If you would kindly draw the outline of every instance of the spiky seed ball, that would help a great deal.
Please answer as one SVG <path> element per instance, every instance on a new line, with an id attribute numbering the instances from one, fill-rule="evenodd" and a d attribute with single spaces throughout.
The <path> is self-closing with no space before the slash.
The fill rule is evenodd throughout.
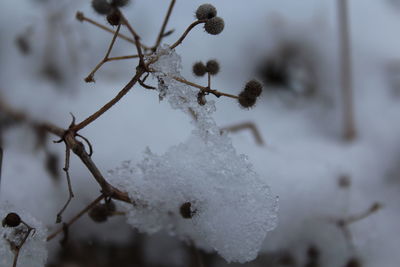
<path id="1" fill-rule="evenodd" d="M 196 11 L 196 18 L 199 20 L 211 19 L 217 15 L 217 11 L 215 7 L 213 5 L 209 4 L 201 4 Z"/>
<path id="2" fill-rule="evenodd" d="M 249 108 L 253 106 L 256 102 L 256 97 L 252 95 L 245 91 L 243 91 L 239 94 L 239 97 L 238 101 L 241 106 L 245 108 Z"/>
<path id="3" fill-rule="evenodd" d="M 206 64 L 206 68 L 207 72 L 211 74 L 211 75 L 215 75 L 219 72 L 220 66 L 219 68 L 219 63 L 215 60 L 209 60 Z"/>
<path id="4" fill-rule="evenodd" d="M 220 17 L 214 17 L 210 19 L 204 24 L 204 28 L 206 32 L 213 35 L 217 35 L 221 33 L 223 31 L 224 27 L 224 20 Z"/>
<path id="5" fill-rule="evenodd" d="M 246 91 L 250 94 L 256 97 L 260 96 L 262 92 L 262 87 L 261 83 L 255 80 L 250 80 L 252 81 L 247 82 L 244 89 Z"/>
<path id="6" fill-rule="evenodd" d="M 111 12 L 112 7 L 108 2 L 107 0 L 92 0 L 92 6 L 95 11 L 100 14 L 105 15 Z"/>
<path id="7" fill-rule="evenodd" d="M 195 75 L 200 77 L 205 75 L 205 74 L 207 70 L 205 65 L 201 62 L 196 62 L 193 66 L 193 72 Z"/>
<path id="8" fill-rule="evenodd" d="M 21 219 L 19 215 L 13 212 L 8 214 L 7 215 L 4 219 L 3 218 L 2 225 L 3 227 L 7 226 L 8 227 L 14 227 L 18 226 L 21 222 Z"/>
<path id="9" fill-rule="evenodd" d="M 92 208 L 89 212 L 88 214 L 91 219 L 96 222 L 101 223 L 107 221 L 108 215 L 109 217 L 109 212 L 105 204 L 98 204 Z"/>
<path id="10" fill-rule="evenodd" d="M 120 23 L 121 19 L 121 15 L 119 11 L 118 10 L 114 10 L 109 14 L 107 16 L 107 21 L 108 21 L 110 25 L 114 26 L 118 26 Z"/>
<path id="11" fill-rule="evenodd" d="M 131 0 L 113 0 L 112 3 L 113 6 L 122 7 L 127 5 L 130 1 Z"/>
<path id="12" fill-rule="evenodd" d="M 182 204 L 180 208 L 180 213 L 183 218 L 188 219 L 192 218 L 196 211 L 192 209 L 192 204 L 190 202 L 186 202 Z"/>

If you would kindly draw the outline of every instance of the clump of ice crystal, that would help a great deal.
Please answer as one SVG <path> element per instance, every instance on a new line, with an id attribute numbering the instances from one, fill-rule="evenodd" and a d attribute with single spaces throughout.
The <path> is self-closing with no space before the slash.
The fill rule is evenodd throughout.
<path id="1" fill-rule="evenodd" d="M 6 203 L 0 203 L 0 221 L 10 212 L 15 212 L 20 215 L 21 219 L 35 229 L 30 234 L 21 248 L 17 263 L 17 266 L 36 267 L 43 267 L 47 260 L 48 253 L 46 247 L 46 230 L 41 223 L 26 212 L 20 210 L 15 208 L 11 205 Z M 12 266 L 14 259 L 14 253 L 11 246 L 20 245 L 27 232 L 27 227 L 21 223 L 19 226 L 11 228 L 12 227 L 4 227 L 0 224 L 0 266 Z"/>
<path id="2" fill-rule="evenodd" d="M 200 106 L 197 102 L 197 91 L 186 85 L 176 81 L 173 77 L 180 77 L 180 56 L 165 46 L 155 53 L 160 58 L 151 67 L 157 71 L 153 75 L 158 79 L 160 96 L 167 98 L 172 107 L 193 114 L 195 128 L 187 141 L 172 147 L 164 155 L 156 155 L 148 149 L 145 153 L 143 161 L 137 164 L 126 162 L 114 170 L 110 171 L 110 178 L 117 185 L 127 191 L 135 203 L 128 208 L 128 223 L 144 232 L 151 233 L 164 229 L 204 249 L 214 249 L 228 261 L 244 262 L 252 260 L 256 257 L 268 231 L 273 230 L 277 222 L 277 201 L 264 179 L 260 178 L 244 155 L 238 155 L 227 135 L 221 133 L 211 115 L 215 108 L 214 101 L 208 101 L 206 105 Z M 183 216 L 181 206 L 186 203 L 191 217 Z"/>

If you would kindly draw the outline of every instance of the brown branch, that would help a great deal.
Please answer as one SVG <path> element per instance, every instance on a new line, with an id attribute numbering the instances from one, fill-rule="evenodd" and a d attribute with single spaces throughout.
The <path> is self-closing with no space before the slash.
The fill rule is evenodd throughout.
<path id="1" fill-rule="evenodd" d="M 221 92 L 217 90 L 211 89 L 186 80 L 186 79 L 175 76 L 172 77 L 172 78 L 179 82 L 183 83 L 188 85 L 199 89 L 206 93 L 212 94 L 216 96 L 216 97 L 220 97 L 223 96 L 232 98 L 236 99 L 240 98 L 238 96 Z"/>
<path id="2" fill-rule="evenodd" d="M 66 223 L 65 223 L 63 227 L 61 227 L 57 230 L 48 236 L 46 240 L 49 241 L 56 237 L 59 234 L 63 232 L 65 227 L 69 227 L 74 223 L 87 212 L 98 203 L 103 199 L 106 197 L 102 194 L 98 197 L 82 210 L 72 218 Z"/>
<path id="3" fill-rule="evenodd" d="M 96 66 L 84 80 L 87 82 L 94 82 L 94 78 L 93 80 L 94 75 L 99 68 L 105 63 L 107 62 L 112 49 L 115 43 L 117 37 L 120 30 L 120 25 L 121 27 L 120 23 L 117 27 L 117 29 L 114 34 L 109 46 L 106 53 L 104 57 Z"/>
<path id="4" fill-rule="evenodd" d="M 130 55 L 126 56 L 112 57 L 111 57 L 107 59 L 107 61 L 111 61 L 122 60 L 128 59 L 137 58 L 140 56 L 138 55 Z"/>
<path id="5" fill-rule="evenodd" d="M 176 1 L 177 0 L 171 0 L 168 10 L 165 17 L 161 28 L 155 44 L 152 50 L 155 51 L 157 51 L 156 50 L 160 44 L 162 40 L 165 36 L 164 33 L 171 14 Z"/>
<path id="6" fill-rule="evenodd" d="M 25 224 L 25 228 L 26 226 L 28 230 L 21 242 L 21 243 L 15 246 L 15 253 L 13 263 L 13 265 L 11 266 L 16 267 L 17 265 L 17 263 L 19 255 L 21 249 L 25 243 L 31 232 L 35 230 L 34 228 L 33 228 L 23 221 L 21 221 L 24 226 Z"/>
<path id="7" fill-rule="evenodd" d="M 93 20 L 85 16 L 83 12 L 77 12 L 76 17 L 79 21 L 83 22 L 84 21 L 88 22 L 110 33 L 115 34 L 115 31 Z M 135 44 L 135 40 L 134 40 L 127 36 L 123 34 L 119 33 L 118 36 L 120 38 L 133 44 Z M 151 50 L 151 48 L 143 44 L 141 44 L 144 49 L 147 50 Z"/>
<path id="8" fill-rule="evenodd" d="M 188 27 L 182 35 L 170 48 L 170 49 L 174 49 L 175 48 L 182 43 L 182 42 L 186 37 L 189 32 L 197 25 L 203 23 L 204 23 L 208 20 L 197 20 L 188 26 Z"/>
<path id="9" fill-rule="evenodd" d="M 139 68 L 135 75 L 114 98 L 107 103 L 97 111 L 93 114 L 91 115 L 83 121 L 74 126 L 70 129 L 76 132 L 77 132 L 85 127 L 101 116 L 103 114 L 119 101 L 138 81 L 143 73 L 145 72 L 145 70 Z"/>
<path id="10" fill-rule="evenodd" d="M 71 181 L 69 173 L 70 154 L 70 150 L 68 146 L 66 144 L 65 159 L 65 164 L 63 169 L 66 174 L 67 181 L 68 187 L 69 196 L 66 203 L 65 204 L 59 212 L 56 217 L 56 223 L 60 223 L 62 220 L 62 215 L 68 206 L 74 195 L 72 188 Z"/>

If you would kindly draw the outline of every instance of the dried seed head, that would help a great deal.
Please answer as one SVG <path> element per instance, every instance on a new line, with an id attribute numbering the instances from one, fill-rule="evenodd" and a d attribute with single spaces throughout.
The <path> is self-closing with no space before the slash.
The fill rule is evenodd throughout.
<path id="1" fill-rule="evenodd" d="M 207 70 L 205 65 L 201 62 L 196 62 L 193 66 L 193 72 L 195 75 L 200 77 L 205 75 L 205 74 Z"/>
<path id="2" fill-rule="evenodd" d="M 100 14 L 105 15 L 111 12 L 112 7 L 107 0 L 92 0 L 92 6 L 95 11 Z"/>
<path id="3" fill-rule="evenodd" d="M 206 100 L 204 93 L 200 92 L 199 92 L 197 96 L 197 100 L 198 104 L 202 106 L 206 104 L 207 101 Z"/>
<path id="4" fill-rule="evenodd" d="M 241 106 L 245 108 L 249 108 L 253 106 L 256 102 L 256 97 L 252 95 L 245 91 L 243 91 L 239 94 L 239 97 L 238 101 Z"/>
<path id="5" fill-rule="evenodd" d="M 94 221 L 99 223 L 107 221 L 108 215 L 109 217 L 109 213 L 108 209 L 105 204 L 98 204 L 91 209 L 88 214 L 90 218 Z"/>
<path id="6" fill-rule="evenodd" d="M 204 28 L 206 32 L 213 35 L 217 35 L 223 31 L 224 27 L 224 20 L 220 17 L 214 17 L 210 19 L 204 24 Z"/>
<path id="7" fill-rule="evenodd" d="M 180 208 L 180 213 L 183 218 L 188 219 L 192 218 L 193 216 L 196 212 L 197 211 L 192 209 L 192 204 L 190 202 L 186 202 L 182 204 Z"/>
<path id="8" fill-rule="evenodd" d="M 104 204 L 107 210 L 108 215 L 111 216 L 112 216 L 115 211 L 116 211 L 116 207 L 114 202 L 111 200 L 108 201 L 107 200 L 105 204 Z"/>
<path id="9" fill-rule="evenodd" d="M 217 15 L 217 11 L 215 7 L 213 5 L 209 4 L 201 4 L 196 11 L 196 18 L 199 20 L 210 19 L 216 16 Z"/>
<path id="10" fill-rule="evenodd" d="M 113 0 L 112 3 L 113 6 L 120 7 L 126 6 L 130 1 L 131 0 Z"/>
<path id="11" fill-rule="evenodd" d="M 309 246 L 309 247 L 307 251 L 308 258 L 312 260 L 318 260 L 320 256 L 320 252 L 318 248 L 316 246 L 313 245 Z"/>
<path id="12" fill-rule="evenodd" d="M 219 63 L 215 60 L 209 60 L 206 65 L 206 69 L 208 73 L 210 73 L 211 75 L 215 75 L 219 72 L 220 66 L 219 68 Z"/>
<path id="13" fill-rule="evenodd" d="M 21 222 L 21 219 L 19 215 L 15 213 L 11 212 L 13 213 L 6 214 L 8 215 L 3 219 L 2 224 L 3 227 L 14 227 L 18 226 Z"/>
<path id="14" fill-rule="evenodd" d="M 118 10 L 114 10 L 109 14 L 107 16 L 107 21 L 108 21 L 110 25 L 114 26 L 118 26 L 120 23 L 121 19 L 121 15 L 119 11 Z"/>
<path id="15" fill-rule="evenodd" d="M 247 82 L 244 89 L 247 93 L 256 97 L 260 96 L 262 92 L 262 87 L 261 83 L 255 80 L 250 80 L 252 81 Z"/>

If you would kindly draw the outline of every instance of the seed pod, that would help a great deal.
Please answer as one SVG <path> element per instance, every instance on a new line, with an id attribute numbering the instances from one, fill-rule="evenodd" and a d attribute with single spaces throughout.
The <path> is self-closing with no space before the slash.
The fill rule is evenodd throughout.
<path id="1" fill-rule="evenodd" d="M 205 75 L 205 74 L 207 70 L 205 65 L 201 62 L 196 62 L 193 66 L 193 72 L 195 75 L 200 77 Z"/>
<path id="2" fill-rule="evenodd" d="M 108 2 L 107 0 L 93 0 L 92 2 L 92 6 L 94 10 L 98 13 L 102 15 L 105 15 L 111 12 L 112 7 Z"/>
<path id="3" fill-rule="evenodd" d="M 204 28 L 206 32 L 213 35 L 217 35 L 223 31 L 224 27 L 224 20 L 220 17 L 214 17 L 210 19 L 204 24 Z"/>
<path id="4" fill-rule="evenodd" d="M 238 101 L 241 106 L 245 108 L 249 108 L 253 106 L 256 102 L 256 97 L 252 95 L 245 91 L 243 91 L 239 94 L 239 97 Z"/>
<path id="5" fill-rule="evenodd" d="M 215 60 L 209 60 L 206 65 L 206 69 L 208 73 L 210 73 L 211 75 L 215 75 L 219 72 L 220 66 L 219 68 L 219 63 Z"/>
<path id="6" fill-rule="evenodd" d="M 196 11 L 196 18 L 199 20 L 211 19 L 217 15 L 217 11 L 215 7 L 213 5 L 209 4 L 201 4 Z"/>
<path id="7" fill-rule="evenodd" d="M 101 223 L 107 221 L 108 215 L 109 217 L 109 212 L 105 204 L 98 204 L 92 208 L 89 212 L 88 214 L 91 219 L 96 222 Z"/>
<path id="8" fill-rule="evenodd" d="M 247 93 L 256 97 L 260 96 L 262 92 L 262 87 L 261 83 L 255 80 L 250 80 L 252 81 L 247 82 L 244 89 Z"/>
<path id="9" fill-rule="evenodd" d="M 113 6 L 120 7 L 126 6 L 130 1 L 128 0 L 113 0 L 112 3 Z"/>
<path id="10" fill-rule="evenodd" d="M 190 202 L 186 202 L 182 204 L 180 208 L 180 213 L 183 218 L 188 219 L 192 218 L 193 216 L 196 212 L 197 211 L 192 209 L 192 204 Z"/>
<path id="11" fill-rule="evenodd" d="M 114 26 L 118 26 L 120 23 L 121 19 L 121 15 L 119 11 L 115 9 L 111 12 L 111 13 L 107 15 L 107 21 L 108 21 L 110 25 Z"/>
<path id="12" fill-rule="evenodd" d="M 4 219 L 3 218 L 2 225 L 3 227 L 7 226 L 8 227 L 14 227 L 18 226 L 21 222 L 21 219 L 19 215 L 13 212 L 8 214 L 7 215 Z"/>

